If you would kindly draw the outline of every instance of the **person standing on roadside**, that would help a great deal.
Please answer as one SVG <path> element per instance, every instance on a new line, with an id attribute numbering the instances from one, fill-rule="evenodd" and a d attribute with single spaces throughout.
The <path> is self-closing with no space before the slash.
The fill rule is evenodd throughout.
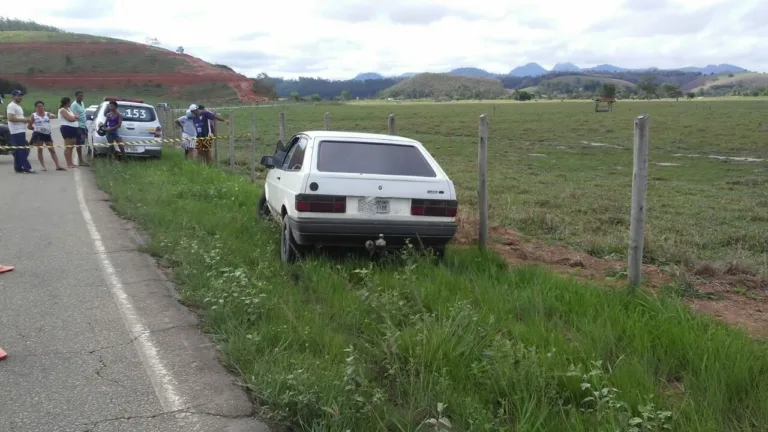
<path id="1" fill-rule="evenodd" d="M 58 112 L 58 120 L 60 124 L 60 131 L 65 144 L 64 156 L 68 168 L 72 169 L 79 168 L 74 164 L 72 155 L 77 139 L 79 132 L 78 116 L 71 111 L 71 98 L 67 97 L 63 97 L 61 100 Z"/>
<path id="2" fill-rule="evenodd" d="M 214 129 L 213 122 L 216 120 L 222 121 L 228 124 L 228 121 L 219 115 L 205 109 L 202 105 L 190 105 L 190 112 L 194 111 L 198 114 L 192 114 L 196 116 L 196 123 L 198 142 L 198 156 L 207 163 L 210 163 L 212 159 L 211 154 L 212 142 L 214 138 Z M 197 109 L 192 110 L 193 106 Z M 203 150 L 199 149 L 203 146 Z"/>
<path id="3" fill-rule="evenodd" d="M 197 132 L 194 119 L 194 115 L 190 110 L 184 115 L 174 121 L 179 126 L 182 131 L 182 148 L 184 149 L 185 159 L 188 159 L 195 152 Z"/>
<path id="4" fill-rule="evenodd" d="M 31 140 L 31 144 L 37 146 L 38 159 L 42 167 L 42 171 L 47 171 L 45 164 L 43 146 L 48 146 L 51 156 L 57 171 L 66 171 L 66 169 L 60 166 L 56 151 L 53 146 L 51 120 L 57 118 L 54 114 L 45 111 L 45 106 L 43 101 L 35 101 L 35 107 L 36 111 L 29 118 L 27 127 L 33 131 Z"/>
<path id="5" fill-rule="evenodd" d="M 88 132 L 87 127 L 86 108 L 84 105 L 84 95 L 82 91 L 76 91 L 75 93 L 76 101 L 71 106 L 72 112 L 78 116 L 78 136 L 76 140 L 76 150 L 78 158 L 78 166 L 90 166 L 83 157 L 83 147 L 87 138 Z"/>
<path id="6" fill-rule="evenodd" d="M 23 110 L 20 104 L 22 101 L 24 93 L 20 90 L 13 90 L 12 95 L 12 102 L 8 104 L 6 112 L 10 136 L 10 145 L 20 148 L 14 151 L 14 169 L 16 173 L 27 173 L 31 174 L 35 173 L 28 160 L 29 150 L 27 149 L 26 130 L 28 120 L 24 115 Z"/>
<path id="7" fill-rule="evenodd" d="M 113 100 L 108 103 L 108 111 L 105 117 L 106 122 L 105 127 L 106 136 L 108 144 L 112 145 L 112 149 L 117 156 L 117 160 L 126 160 L 126 150 L 122 139 L 119 135 L 118 131 L 122 126 L 123 117 L 118 110 L 118 103 Z M 118 150 L 114 148 L 116 143 L 119 148 L 119 155 L 117 155 Z"/>

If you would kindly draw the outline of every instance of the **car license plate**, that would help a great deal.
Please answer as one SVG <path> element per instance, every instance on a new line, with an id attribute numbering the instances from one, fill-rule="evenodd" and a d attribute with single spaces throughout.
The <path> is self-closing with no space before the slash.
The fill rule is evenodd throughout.
<path id="1" fill-rule="evenodd" d="M 376 200 L 375 205 L 375 210 L 377 214 L 384 214 L 389 213 L 389 201 L 387 200 Z"/>
<path id="2" fill-rule="evenodd" d="M 144 151 L 144 147 L 142 146 L 126 146 L 126 152 L 129 153 L 141 153 Z"/>

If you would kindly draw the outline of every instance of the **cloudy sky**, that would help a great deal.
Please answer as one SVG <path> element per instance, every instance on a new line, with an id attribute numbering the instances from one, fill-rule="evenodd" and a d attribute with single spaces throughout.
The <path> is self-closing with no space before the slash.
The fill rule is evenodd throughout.
<path id="1" fill-rule="evenodd" d="M 250 77 L 262 72 L 285 77 L 312 76 L 346 80 L 361 72 L 373 71 L 388 74 L 425 71 L 442 72 L 458 67 L 477 67 L 503 74 L 524 63 L 537 62 L 548 69 L 558 62 L 572 62 L 583 67 L 604 63 L 633 68 L 656 66 L 661 68 L 726 63 L 736 64 L 751 70 L 768 71 L 768 0 L 348 0 L 286 0 L 266 3 L 270 6 L 258 7 L 258 1 L 148 0 L 114 1 L 58 0 L 41 7 L 18 8 L 9 15 L 61 27 L 71 31 L 117 37 L 142 42 L 148 37 L 155 37 L 166 47 L 184 46 L 186 52 L 206 60 L 227 64 Z"/>

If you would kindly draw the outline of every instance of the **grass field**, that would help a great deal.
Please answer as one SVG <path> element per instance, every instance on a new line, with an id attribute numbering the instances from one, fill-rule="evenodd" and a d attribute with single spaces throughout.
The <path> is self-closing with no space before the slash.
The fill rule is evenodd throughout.
<path id="1" fill-rule="evenodd" d="M 240 375 L 263 409 L 263 414 L 286 424 L 291 431 L 664 431 L 759 431 L 768 426 L 768 346 L 706 316 L 692 313 L 676 298 L 598 288 L 562 278 L 544 270 L 525 268 L 510 272 L 501 258 L 462 248 L 450 248 L 444 265 L 436 265 L 412 253 L 402 253 L 403 259 L 376 267 L 355 259 L 341 260 L 314 256 L 296 266 L 285 268 L 278 260 L 279 230 L 273 224 L 255 221 L 255 202 L 261 189 L 241 176 L 185 162 L 178 152 L 168 151 L 162 161 L 116 164 L 99 160 L 94 168 L 99 186 L 111 194 L 115 209 L 150 233 L 148 251 L 170 263 L 182 300 L 201 310 L 206 328 L 222 349 L 225 363 Z M 498 110 L 494 118 L 492 173 L 494 218 L 527 221 L 536 209 L 551 209 L 555 220 L 576 224 L 601 215 L 590 207 L 599 204 L 609 213 L 624 194 L 609 190 L 625 184 L 626 169 L 613 180 L 613 167 L 627 164 L 626 151 L 580 147 L 578 143 L 607 122 L 607 113 L 588 128 L 577 128 L 578 104 L 564 104 L 556 118 L 577 130 L 567 135 L 563 124 L 542 131 L 541 111 L 531 105 L 509 105 L 509 111 Z M 403 134 L 423 139 L 456 178 L 465 204 L 471 203 L 474 157 L 473 127 L 475 111 L 458 105 L 417 110 L 398 108 Z M 338 128 L 383 131 L 386 108 L 344 107 L 332 112 Z M 322 109 L 291 108 L 288 115 L 290 131 L 321 126 Z M 683 174 L 653 172 L 690 193 L 700 181 L 691 168 L 677 167 Z M 625 144 L 623 126 L 602 133 L 601 140 Z M 722 183 L 720 167 L 741 168 L 735 164 L 712 164 L 708 183 Z M 261 128 L 268 131 L 277 112 L 263 110 Z M 535 234 L 552 236 L 554 231 L 541 232 L 539 222 L 519 225 Z M 680 108 L 647 105 L 657 117 Z M 698 217 L 697 224 L 707 224 L 706 219 L 732 217 L 714 211 L 714 216 Z M 547 199 L 563 201 L 571 210 L 553 208 Z M 527 152 L 549 152 L 549 158 L 527 158 Z M 734 122 L 747 122 L 746 112 L 732 114 Z M 617 112 L 616 120 L 631 120 L 631 113 Z M 592 194 L 604 195 L 610 202 L 603 203 Z M 695 138 L 707 135 L 692 127 Z M 584 203 L 568 197 L 579 193 Z M 510 118 L 504 128 L 500 115 Z"/>
<path id="2" fill-rule="evenodd" d="M 633 117 L 645 112 L 651 116 L 649 181 L 645 262 L 662 266 L 694 266 L 700 261 L 743 259 L 751 261 L 759 273 L 768 271 L 768 102 L 748 99 L 739 101 L 689 101 L 619 102 L 612 113 L 594 113 L 592 102 L 464 103 L 411 103 L 327 105 L 291 105 L 235 111 L 236 134 L 249 134 L 251 116 L 255 116 L 258 133 L 258 155 L 269 153 L 278 137 L 278 112 L 285 109 L 288 133 L 323 128 L 323 113 L 331 112 L 331 129 L 386 133 L 388 113 L 396 113 L 399 134 L 422 141 L 455 182 L 464 215 L 474 215 L 477 198 L 477 115 L 488 113 L 490 126 L 488 175 L 491 221 L 518 230 L 521 234 L 587 252 L 596 257 L 624 258 L 627 249 L 632 173 Z M 245 173 L 250 159 L 247 139 L 236 142 L 237 162 Z M 744 162 L 706 157 L 710 155 L 760 158 L 763 162 Z M 227 159 L 226 144 L 222 143 L 221 159 Z"/>

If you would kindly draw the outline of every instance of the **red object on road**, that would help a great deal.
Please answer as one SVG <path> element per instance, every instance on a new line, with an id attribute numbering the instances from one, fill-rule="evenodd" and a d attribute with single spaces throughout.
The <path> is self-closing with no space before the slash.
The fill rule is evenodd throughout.
<path id="1" fill-rule="evenodd" d="M 12 266 L 8 266 L 0 265 L 0 273 L 5 273 L 14 270 L 14 267 Z"/>
<path id="2" fill-rule="evenodd" d="M 3 360 L 7 358 L 8 356 L 7 352 L 5 352 L 0 346 L 0 360 Z"/>

